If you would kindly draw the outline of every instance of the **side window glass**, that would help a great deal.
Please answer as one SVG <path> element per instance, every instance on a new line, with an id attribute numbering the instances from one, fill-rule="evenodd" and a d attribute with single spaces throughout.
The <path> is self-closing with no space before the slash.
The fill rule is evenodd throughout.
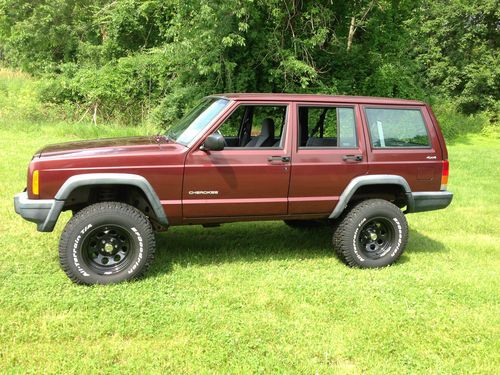
<path id="1" fill-rule="evenodd" d="M 337 112 L 339 120 L 339 127 L 338 146 L 342 148 L 353 148 L 357 147 L 357 142 L 354 111 L 352 108 L 338 108 Z"/>
<path id="2" fill-rule="evenodd" d="M 239 106 L 231 113 L 230 117 L 225 120 L 223 124 L 219 127 L 218 131 L 226 138 L 236 137 L 237 138 L 239 134 L 240 127 L 242 123 L 245 112 L 245 106 Z"/>
<path id="3" fill-rule="evenodd" d="M 355 120 L 354 109 L 350 107 L 316 106 L 299 106 L 299 146 L 305 148 L 329 147 L 348 148 L 357 148 L 356 124 Z"/>
<path id="4" fill-rule="evenodd" d="M 253 109 L 252 123 L 251 134 L 252 138 L 257 137 L 262 134 L 263 126 L 267 124 L 268 129 L 270 123 L 274 129 L 273 136 L 274 141 L 280 141 L 281 135 L 285 121 L 286 111 L 286 106 L 254 106 Z"/>
<path id="5" fill-rule="evenodd" d="M 255 147 L 280 148 L 286 126 L 286 113 L 287 106 L 247 105 L 240 105 L 224 122 L 217 131 L 224 136 L 226 143 L 226 147 L 257 148 Z"/>
<path id="6" fill-rule="evenodd" d="M 425 148 L 430 146 L 429 138 L 427 132 L 425 122 L 419 109 L 366 108 L 366 112 L 371 140 L 372 146 L 376 148 L 400 147 L 404 148 L 421 147 Z"/>

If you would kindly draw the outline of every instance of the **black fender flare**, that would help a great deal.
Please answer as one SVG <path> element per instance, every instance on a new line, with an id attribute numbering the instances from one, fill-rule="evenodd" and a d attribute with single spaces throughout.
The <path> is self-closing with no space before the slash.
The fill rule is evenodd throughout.
<path id="1" fill-rule="evenodd" d="M 358 188 L 362 186 L 388 184 L 397 185 L 401 186 L 404 190 L 408 200 L 408 211 L 411 212 L 414 205 L 414 201 L 411 189 L 405 178 L 398 175 L 380 174 L 378 175 L 365 175 L 356 177 L 349 183 L 340 196 L 337 204 L 329 216 L 329 219 L 335 219 L 340 216 L 355 193 Z"/>
<path id="2" fill-rule="evenodd" d="M 72 176 L 65 181 L 58 191 L 55 196 L 54 202 L 42 227 L 42 231 L 52 231 L 64 206 L 65 201 L 75 189 L 85 186 L 98 185 L 128 185 L 138 187 L 144 193 L 150 204 L 152 209 L 156 216 L 159 223 L 168 227 L 168 220 L 160 200 L 150 183 L 142 176 L 134 174 L 118 173 L 89 173 L 87 174 L 80 174 Z"/>

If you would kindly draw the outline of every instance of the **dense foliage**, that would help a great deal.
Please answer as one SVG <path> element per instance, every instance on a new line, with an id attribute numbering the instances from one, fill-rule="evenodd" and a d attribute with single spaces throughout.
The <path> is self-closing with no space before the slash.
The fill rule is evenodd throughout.
<path id="1" fill-rule="evenodd" d="M 327 0 L 231 0 L 221 1 L 199 0 L 0 0 L 0 56 L 4 65 L 20 68 L 42 78 L 41 96 L 43 101 L 70 104 L 80 114 L 131 122 L 152 118 L 155 122 L 166 123 L 176 118 L 195 100 L 208 93 L 237 91 L 274 92 L 314 92 L 407 97 L 431 100 L 436 97 L 466 114 L 486 111 L 494 121 L 499 108 L 500 86 L 500 67 L 499 60 L 500 8 L 497 0 L 359 0 L 349 1 Z"/>

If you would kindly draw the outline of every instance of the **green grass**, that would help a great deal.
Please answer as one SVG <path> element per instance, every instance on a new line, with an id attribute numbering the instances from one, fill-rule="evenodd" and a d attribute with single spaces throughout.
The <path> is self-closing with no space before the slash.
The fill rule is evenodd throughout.
<path id="1" fill-rule="evenodd" d="M 37 122 L 19 119 L 11 123 L 5 115 L 0 123 L 0 373 L 322 373 L 357 374 L 446 373 L 451 374 L 496 373 L 500 364 L 500 301 L 499 297 L 500 191 L 499 187 L 500 140 L 496 132 L 457 139 L 449 148 L 451 167 L 449 189 L 456 194 L 452 205 L 445 210 L 408 216 L 411 230 L 407 251 L 395 266 L 379 270 L 348 269 L 333 256 L 330 231 L 326 229 L 303 232 L 290 229 L 280 222 L 240 223 L 209 229 L 196 226 L 174 228 L 158 236 L 158 256 L 147 277 L 137 282 L 110 286 L 81 287 L 71 284 L 59 267 L 57 255 L 58 238 L 69 215 L 64 215 L 52 234 L 37 233 L 35 226 L 22 220 L 13 212 L 12 197 L 26 185 L 26 168 L 32 154 L 44 144 L 84 137 L 139 133 L 142 129 Z"/>

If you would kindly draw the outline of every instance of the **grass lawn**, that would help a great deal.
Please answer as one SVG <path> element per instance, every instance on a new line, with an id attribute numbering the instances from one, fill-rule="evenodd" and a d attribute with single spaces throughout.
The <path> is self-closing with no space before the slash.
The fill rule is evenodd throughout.
<path id="1" fill-rule="evenodd" d="M 158 256 L 147 277 L 137 282 L 110 286 L 84 287 L 73 285 L 59 268 L 57 254 L 58 238 L 69 216 L 64 214 L 53 233 L 42 234 L 14 213 L 11 197 L 25 187 L 27 165 L 33 153 L 44 144 L 82 137 L 130 134 L 139 130 L 101 129 L 65 124 L 41 125 L 20 122 L 12 126 L 0 120 L 0 369 L 0 373 L 319 373 L 396 373 L 447 373 L 452 374 L 497 373 L 500 365 L 500 306 L 499 302 L 500 200 L 500 140 L 497 135 L 466 137 L 449 146 L 451 165 L 449 189 L 456 194 L 452 204 L 447 210 L 409 215 L 410 239 L 406 252 L 395 266 L 379 270 L 349 269 L 333 256 L 330 231 L 326 229 L 303 232 L 291 229 L 280 222 L 240 223 L 209 229 L 198 226 L 174 228 L 158 236 Z"/>

